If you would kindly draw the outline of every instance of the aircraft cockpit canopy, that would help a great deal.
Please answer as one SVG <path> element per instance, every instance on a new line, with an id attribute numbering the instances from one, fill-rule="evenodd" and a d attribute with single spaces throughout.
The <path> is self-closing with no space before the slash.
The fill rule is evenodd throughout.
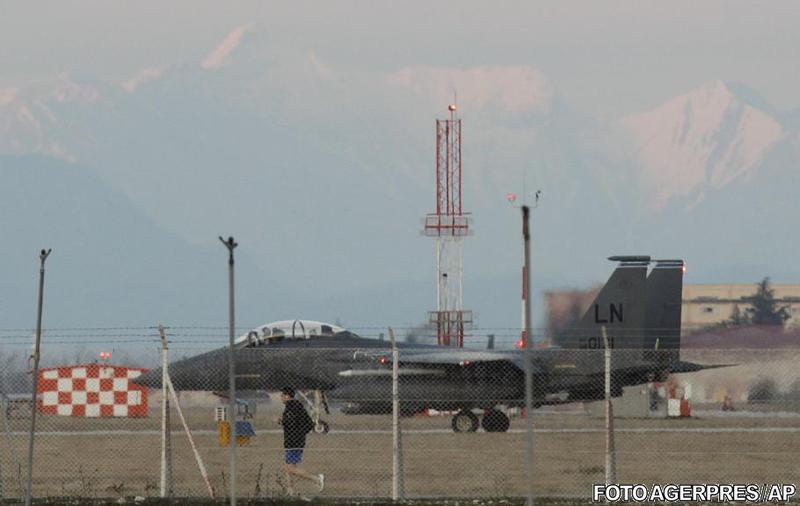
<path id="1" fill-rule="evenodd" d="M 235 343 L 242 347 L 252 347 L 261 346 L 284 340 L 300 340 L 331 336 L 345 331 L 343 327 L 318 321 L 295 319 L 297 320 L 286 320 L 273 322 L 254 328 L 246 334 L 236 339 Z"/>

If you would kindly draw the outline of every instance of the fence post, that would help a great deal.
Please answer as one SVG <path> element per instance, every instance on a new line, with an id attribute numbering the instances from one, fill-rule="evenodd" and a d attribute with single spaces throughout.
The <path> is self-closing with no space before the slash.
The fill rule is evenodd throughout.
<path id="1" fill-rule="evenodd" d="M 3 429 L 5 434 L 6 450 L 9 457 L 9 462 L 11 465 L 12 473 L 15 468 L 16 470 L 16 478 L 18 489 L 22 494 L 24 485 L 23 485 L 21 473 L 21 467 L 11 442 L 11 438 L 12 434 L 8 420 L 9 408 L 8 401 L 10 400 L 6 399 L 6 405 L 2 411 L 3 425 Z"/>
<path id="2" fill-rule="evenodd" d="M 172 469 L 171 432 L 169 400 L 169 394 L 167 385 L 168 371 L 168 346 L 164 327 L 159 324 L 159 333 L 162 345 L 162 438 L 161 461 L 160 494 L 161 498 L 171 497 L 173 492 Z"/>
<path id="3" fill-rule="evenodd" d="M 393 439 L 393 469 L 392 500 L 396 501 L 404 498 L 404 485 L 401 430 L 400 424 L 399 387 L 399 354 L 393 329 L 390 326 L 388 330 L 392 348 L 392 404 L 393 408 L 392 415 L 393 429 L 392 427 Z"/>
<path id="4" fill-rule="evenodd" d="M 45 262 L 52 249 L 44 250 L 43 248 L 40 252 L 40 265 L 37 316 L 37 323 L 34 348 L 32 358 L 34 362 L 34 367 L 32 373 L 31 418 L 29 437 L 28 457 L 27 482 L 25 500 L 25 505 L 30 506 L 32 495 L 32 479 L 34 451 L 34 440 L 37 408 L 36 401 L 38 386 L 38 379 L 40 355 L 41 333 L 45 266 Z"/>
<path id="5" fill-rule="evenodd" d="M 605 412 L 606 424 L 606 444 L 605 467 L 605 482 L 607 486 L 616 482 L 615 459 L 614 431 L 613 426 L 613 408 L 611 392 L 612 371 L 611 362 L 611 350 L 607 334 L 606 327 L 602 325 L 601 330 L 604 343 L 605 369 L 605 394 L 606 408 Z"/>

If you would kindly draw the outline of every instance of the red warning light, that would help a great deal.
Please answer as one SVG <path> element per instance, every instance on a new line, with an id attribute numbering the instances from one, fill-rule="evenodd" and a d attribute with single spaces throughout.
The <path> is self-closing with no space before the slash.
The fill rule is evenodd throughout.
<path id="1" fill-rule="evenodd" d="M 111 355 L 111 353 L 109 352 L 103 351 L 101 352 L 100 353 L 100 359 L 105 360 L 106 360 L 110 359 Z"/>
<path id="2" fill-rule="evenodd" d="M 386 364 L 388 360 L 387 359 L 386 357 L 380 357 L 379 362 L 382 364 Z"/>

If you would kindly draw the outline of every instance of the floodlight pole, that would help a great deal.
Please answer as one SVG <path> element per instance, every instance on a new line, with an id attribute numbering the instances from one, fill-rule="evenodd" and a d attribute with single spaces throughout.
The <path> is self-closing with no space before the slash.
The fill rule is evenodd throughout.
<path id="1" fill-rule="evenodd" d="M 229 414 L 228 418 L 230 431 L 230 506 L 236 506 L 236 455 L 237 445 L 236 422 L 235 371 L 235 354 L 234 343 L 235 323 L 234 300 L 234 249 L 238 246 L 233 237 L 229 237 L 227 241 L 220 236 L 219 239 L 225 245 L 229 252 L 229 369 Z"/>
<path id="2" fill-rule="evenodd" d="M 31 416 L 31 420 L 29 436 L 28 459 L 27 480 L 25 500 L 25 506 L 30 506 L 32 495 L 32 483 L 34 440 L 36 421 L 37 408 L 36 399 L 38 387 L 38 379 L 40 355 L 41 334 L 41 330 L 43 306 L 43 298 L 45 267 L 45 262 L 52 250 L 48 249 L 46 250 L 42 249 L 40 252 L 40 262 L 37 317 L 37 322 L 34 348 L 32 357 L 34 364 L 32 375 Z"/>

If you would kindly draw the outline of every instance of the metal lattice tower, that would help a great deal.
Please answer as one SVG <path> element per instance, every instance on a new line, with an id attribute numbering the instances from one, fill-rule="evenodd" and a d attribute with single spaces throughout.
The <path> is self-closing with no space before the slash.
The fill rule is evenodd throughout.
<path id="1" fill-rule="evenodd" d="M 464 213 L 462 207 L 461 127 L 461 120 L 457 118 L 455 105 L 448 106 L 450 119 L 436 120 L 437 144 L 436 167 L 436 212 L 426 215 L 423 234 L 436 239 L 437 311 L 429 311 L 429 323 L 436 329 L 438 345 L 463 347 L 465 333 L 471 326 L 473 322 L 472 312 L 463 310 L 463 266 L 462 239 L 471 233 L 469 213 Z"/>

